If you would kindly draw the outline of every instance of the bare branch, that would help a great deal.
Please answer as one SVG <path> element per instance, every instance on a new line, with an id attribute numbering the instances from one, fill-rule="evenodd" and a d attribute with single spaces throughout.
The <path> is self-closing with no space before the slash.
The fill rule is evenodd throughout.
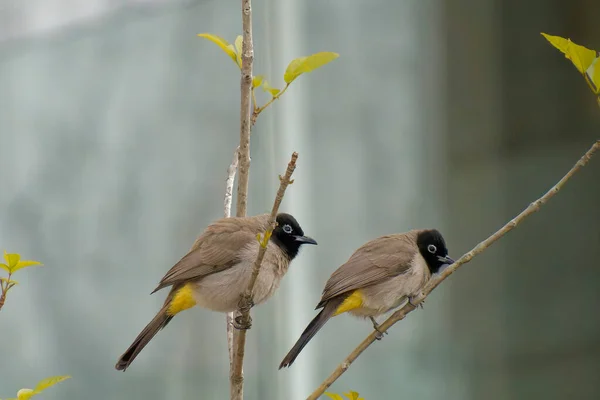
<path id="1" fill-rule="evenodd" d="M 226 186 L 224 202 L 224 217 L 228 219 L 231 215 L 231 209 L 233 193 L 233 187 L 238 165 L 239 155 L 239 146 L 234 152 L 233 158 L 231 163 L 227 170 L 228 176 L 226 182 Z M 233 354 L 234 356 L 233 347 L 233 312 L 226 313 L 226 322 L 227 338 L 230 367 L 230 371 L 233 370 Z"/>
<path id="2" fill-rule="evenodd" d="M 577 172 L 588 163 L 596 151 L 600 149 L 600 140 L 598 140 L 581 158 L 561 180 L 553 186 L 550 190 L 537 200 L 533 202 L 524 210 L 500 229 L 452 264 L 436 275 L 426 284 L 420 293 L 404 306 L 389 317 L 385 322 L 380 325 L 380 330 L 384 332 L 397 322 L 405 318 L 407 314 L 411 312 L 444 280 L 457 270 L 460 266 L 469 262 L 472 258 L 486 250 L 488 247 L 514 228 L 526 218 L 540 209 L 542 205 L 559 192 L 566 182 Z M 378 332 L 374 331 L 366 337 L 317 389 L 306 400 L 316 400 L 324 393 L 326 389 L 340 377 L 360 355 L 364 351 L 377 339 Z"/>
<path id="3" fill-rule="evenodd" d="M 238 186 L 236 208 L 236 216 L 241 217 L 246 216 L 250 162 L 250 141 L 252 106 L 252 87 L 254 54 L 252 32 L 252 7 L 251 0 L 241 0 L 243 36 L 241 62 L 242 60 L 240 85 L 241 89 L 240 128 L 239 165 Z M 236 356 L 230 364 L 230 400 L 243 400 L 243 358 L 237 358 L 239 366 L 235 366 Z M 233 350 L 234 355 L 241 351 L 243 357 L 245 342 L 245 337 L 238 340 L 239 331 L 234 335 L 233 345 L 241 346 L 241 349 Z M 229 329 L 229 314 L 227 318 Z"/>
<path id="4" fill-rule="evenodd" d="M 272 231 L 275 228 L 276 218 L 280 205 L 288 185 L 292 183 L 291 177 L 296 167 L 296 162 L 299 155 L 294 151 L 288 164 L 284 177 L 280 177 L 280 184 L 272 209 L 269 221 L 271 226 L 265 233 L 260 245 L 259 252 L 253 268 L 252 275 L 247 289 L 240 299 L 239 308 L 241 315 L 239 323 L 242 327 L 249 327 L 251 320 L 249 313 L 252 303 L 252 295 L 254 288 Z M 243 385 L 243 379 L 238 378 L 242 376 L 243 360 L 245 352 L 246 330 L 245 329 L 237 331 L 234 346 L 235 350 L 234 359 L 234 368 L 231 377 L 231 384 Z M 241 397 L 235 399 L 241 400 Z"/>
<path id="5" fill-rule="evenodd" d="M 252 15 L 251 0 L 242 0 L 242 23 L 243 31 L 241 81 L 241 85 L 240 136 L 239 167 L 238 190 L 237 196 L 236 215 L 240 217 L 246 216 L 250 161 L 250 140 L 252 105 L 252 100 L 251 95 L 252 89 L 253 63 L 254 55 L 252 33 Z"/>

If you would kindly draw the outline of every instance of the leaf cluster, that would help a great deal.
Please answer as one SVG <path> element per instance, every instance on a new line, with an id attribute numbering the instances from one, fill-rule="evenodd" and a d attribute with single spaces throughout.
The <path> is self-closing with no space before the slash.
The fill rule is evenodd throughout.
<path id="1" fill-rule="evenodd" d="M 547 41 L 564 54 L 566 58 L 570 60 L 576 68 L 583 76 L 590 88 L 597 97 L 598 103 L 600 106 L 600 53 L 577 44 L 573 42 L 569 39 L 558 36 L 549 35 L 545 33 L 540 33 Z"/>
<path id="2" fill-rule="evenodd" d="M 252 123 L 254 124 L 259 114 L 276 100 L 280 98 L 285 92 L 293 81 L 297 79 L 300 75 L 311 72 L 325 65 L 339 57 L 339 54 L 332 52 L 321 52 L 293 59 L 288 65 L 284 73 L 283 78 L 285 85 L 282 90 L 273 86 L 261 75 L 253 76 L 252 85 L 252 94 L 253 108 Z M 233 61 L 241 70 L 242 67 L 242 36 L 237 36 L 233 44 L 221 37 L 213 34 L 206 33 L 202 33 L 197 35 L 218 45 Z M 257 104 L 255 89 L 260 88 L 271 95 L 271 99 L 261 106 Z"/>
<path id="3" fill-rule="evenodd" d="M 19 283 L 11 279 L 12 275 L 17 271 L 25 268 L 37 265 L 43 265 L 39 262 L 30 260 L 21 260 L 20 254 L 14 253 L 8 253 L 4 250 L 4 255 L 5 263 L 0 263 L 0 268 L 8 273 L 8 277 L 0 277 L 0 310 L 3 307 L 8 291 Z"/>

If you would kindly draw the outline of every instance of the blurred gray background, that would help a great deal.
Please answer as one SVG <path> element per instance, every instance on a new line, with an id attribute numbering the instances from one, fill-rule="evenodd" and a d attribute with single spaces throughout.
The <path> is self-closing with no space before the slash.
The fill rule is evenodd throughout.
<path id="1" fill-rule="evenodd" d="M 113 370 L 116 360 L 159 307 L 166 293 L 148 294 L 167 270 L 187 251 L 198 233 L 221 214 L 226 170 L 239 137 L 239 69 L 213 44 L 196 36 L 200 32 L 216 33 L 232 41 L 241 32 L 240 1 L 115 0 L 4 0 L 0 1 L 0 247 L 44 263 L 44 267 L 21 271 L 0 315 L 0 396 L 7 397 L 49 375 L 71 374 L 74 378 L 45 392 L 43 399 L 227 399 L 229 393 L 224 316 L 197 308 L 180 315 L 153 340 L 125 374 Z M 248 336 L 245 395 L 248 400 L 304 399 L 371 330 L 371 325 L 344 315 L 334 319 L 311 342 L 290 370 L 277 371 L 278 364 L 311 318 L 325 280 L 358 246 L 377 235 L 435 226 L 445 234 L 452 255 L 457 258 L 504 224 L 557 181 L 600 135 L 600 111 L 588 87 L 572 65 L 540 36 L 540 31 L 570 37 L 576 42 L 600 50 L 599 0 L 307 0 L 254 0 L 255 71 L 281 87 L 284 68 L 292 58 L 320 51 L 338 51 L 340 58 L 312 74 L 300 77 L 283 97 L 261 116 L 253 132 L 249 213 L 268 212 L 289 155 L 296 149 L 300 155 L 295 184 L 290 187 L 281 209 L 295 214 L 304 228 L 320 245 L 302 250 L 275 297 L 254 311 L 254 325 Z M 384 341 L 375 343 L 330 390 L 335 392 L 358 391 L 367 400 L 394 399 L 600 399 L 600 228 L 600 159 L 595 159 L 537 214 L 454 275 L 430 296 L 425 307 L 394 327 Z"/>

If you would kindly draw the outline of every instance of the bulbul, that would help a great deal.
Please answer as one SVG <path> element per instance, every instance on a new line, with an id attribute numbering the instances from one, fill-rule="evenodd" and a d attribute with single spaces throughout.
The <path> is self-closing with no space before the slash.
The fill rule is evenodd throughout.
<path id="1" fill-rule="evenodd" d="M 247 289 L 259 248 L 257 235 L 265 232 L 269 227 L 269 213 L 252 217 L 242 217 L 222 218 L 208 226 L 196 240 L 189 252 L 169 270 L 152 293 L 169 286 L 171 289 L 161 309 L 118 360 L 115 369 L 124 371 L 160 329 L 165 327 L 176 314 L 196 305 L 218 312 L 230 312 L 237 309 L 241 294 Z M 279 286 L 281 280 L 287 271 L 290 263 L 297 255 L 302 244 L 318 244 L 315 240 L 305 235 L 301 227 L 292 215 L 281 213 L 276 216 L 277 227 L 273 230 L 253 291 L 253 304 L 259 304 L 271 297 Z"/>
<path id="2" fill-rule="evenodd" d="M 293 347 L 281 362 L 279 369 L 290 366 L 306 345 L 331 317 L 347 312 L 357 317 L 370 318 L 381 339 L 382 334 L 375 318 L 399 306 L 416 295 L 434 273 L 438 271 L 442 265 L 454 262 L 449 256 L 444 239 L 438 230 L 413 230 L 405 233 L 383 236 L 367 242 L 353 253 L 351 257 L 332 274 L 326 284 L 316 309 L 323 308 L 309 324 Z"/>

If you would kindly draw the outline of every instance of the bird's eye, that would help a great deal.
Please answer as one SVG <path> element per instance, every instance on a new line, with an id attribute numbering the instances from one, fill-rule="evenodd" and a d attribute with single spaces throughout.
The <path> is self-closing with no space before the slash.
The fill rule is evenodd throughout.
<path id="1" fill-rule="evenodd" d="M 289 224 L 285 224 L 282 228 L 284 232 L 288 234 L 292 233 L 292 228 Z"/>
<path id="2" fill-rule="evenodd" d="M 430 253 L 435 254 L 437 250 L 436 246 L 432 244 L 431 244 L 427 246 L 427 249 Z"/>

